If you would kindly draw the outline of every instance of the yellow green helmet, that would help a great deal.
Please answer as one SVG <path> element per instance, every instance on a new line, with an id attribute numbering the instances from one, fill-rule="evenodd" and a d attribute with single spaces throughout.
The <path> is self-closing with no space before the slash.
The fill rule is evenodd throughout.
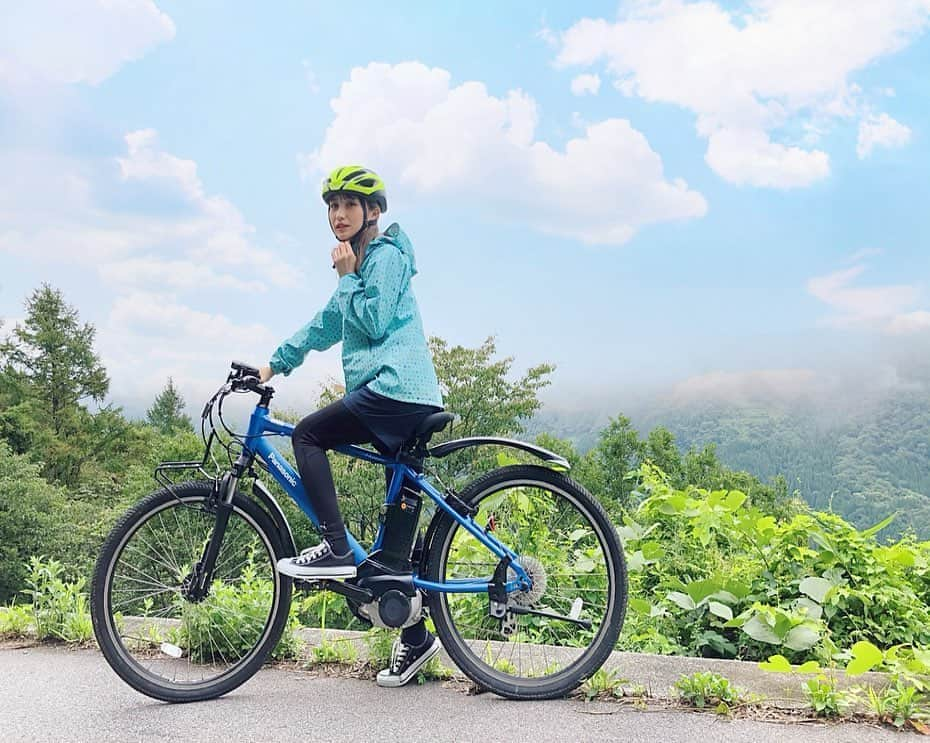
<path id="1" fill-rule="evenodd" d="M 387 211 L 386 191 L 384 183 L 376 173 L 359 165 L 348 165 L 336 168 L 324 180 L 322 186 L 322 196 L 325 202 L 335 193 L 349 193 L 364 197 L 367 201 L 373 201 L 378 204 L 382 213 Z"/>

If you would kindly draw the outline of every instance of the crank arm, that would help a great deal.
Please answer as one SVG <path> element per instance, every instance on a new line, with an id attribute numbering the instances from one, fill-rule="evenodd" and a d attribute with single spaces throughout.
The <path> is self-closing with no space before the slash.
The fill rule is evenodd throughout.
<path id="1" fill-rule="evenodd" d="M 546 611 L 531 609 L 527 607 L 515 606 L 509 606 L 507 609 L 510 613 L 524 615 L 532 615 L 555 619 L 576 624 L 586 629 L 591 629 L 592 625 L 591 621 L 586 619 L 579 619 L 561 615 Z"/>

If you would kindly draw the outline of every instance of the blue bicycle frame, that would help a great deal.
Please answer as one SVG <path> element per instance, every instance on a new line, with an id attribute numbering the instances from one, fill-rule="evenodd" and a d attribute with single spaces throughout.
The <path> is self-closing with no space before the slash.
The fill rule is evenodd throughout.
<path id="1" fill-rule="evenodd" d="M 509 593 L 530 585 L 531 581 L 519 562 L 519 556 L 474 522 L 472 518 L 463 516 L 446 503 L 444 496 L 422 475 L 407 465 L 356 445 L 347 445 L 334 449 L 343 454 L 392 469 L 392 475 L 385 502 L 389 506 L 397 501 L 404 481 L 427 495 L 445 512 L 501 560 L 509 556 L 516 578 L 505 583 L 505 590 Z M 312 522 L 319 528 L 319 519 L 306 495 L 298 473 L 291 466 L 269 442 L 268 435 L 292 436 L 294 426 L 271 417 L 269 408 L 257 405 L 250 418 L 246 444 L 249 451 L 263 461 L 274 478 Z M 413 582 L 416 587 L 428 591 L 458 593 L 487 593 L 491 579 L 453 579 L 441 582 L 430 581 L 419 577 L 414 566 Z M 356 564 L 363 562 L 369 555 L 347 528 L 347 539 L 355 558 Z M 371 551 L 379 549 L 384 538 L 385 525 L 381 524 Z"/>

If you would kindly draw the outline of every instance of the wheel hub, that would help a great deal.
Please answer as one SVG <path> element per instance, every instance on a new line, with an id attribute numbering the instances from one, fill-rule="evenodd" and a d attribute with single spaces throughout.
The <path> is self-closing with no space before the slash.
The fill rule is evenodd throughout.
<path id="1" fill-rule="evenodd" d="M 206 597 L 208 592 L 200 587 L 200 567 L 199 563 L 182 581 L 180 588 L 181 595 L 188 601 L 192 603 L 201 603 Z"/>
<path id="2" fill-rule="evenodd" d="M 545 592 L 547 585 L 547 577 L 544 565 L 535 557 L 520 557 L 520 563 L 532 583 L 530 588 L 512 592 L 508 596 L 508 603 L 527 608 L 534 606 L 541 598 Z M 517 579 L 517 572 L 510 566 L 507 574 L 508 582 Z"/>

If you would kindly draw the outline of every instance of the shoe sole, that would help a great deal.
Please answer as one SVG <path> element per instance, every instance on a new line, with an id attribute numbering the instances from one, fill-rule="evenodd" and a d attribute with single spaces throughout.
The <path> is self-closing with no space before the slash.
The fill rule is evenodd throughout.
<path id="1" fill-rule="evenodd" d="M 306 579 L 335 578 L 344 578 L 355 577 L 358 569 L 354 566 L 344 566 L 328 568 L 303 568 L 293 565 L 288 558 L 278 561 L 277 568 L 278 572 L 293 578 Z"/>
<path id="2" fill-rule="evenodd" d="M 382 676 L 383 671 L 379 673 L 376 679 L 377 685 L 384 688 L 395 688 L 406 685 L 426 663 L 440 651 L 441 647 L 440 641 L 436 637 L 431 648 L 424 653 L 404 674 L 397 676 L 389 674 L 383 677 Z"/>

